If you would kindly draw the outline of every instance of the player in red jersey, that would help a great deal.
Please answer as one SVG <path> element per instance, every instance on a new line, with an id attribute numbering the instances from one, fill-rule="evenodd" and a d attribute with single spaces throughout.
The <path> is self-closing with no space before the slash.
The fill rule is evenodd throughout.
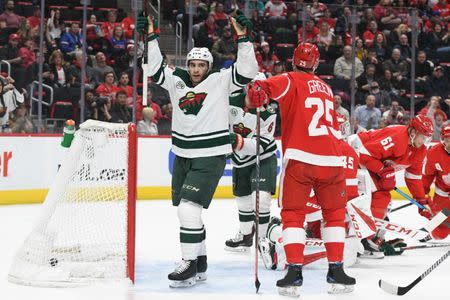
<path id="1" fill-rule="evenodd" d="M 372 200 L 371 207 L 372 215 L 376 218 L 383 219 L 386 214 L 388 206 L 391 200 L 390 191 L 394 189 L 395 185 L 395 172 L 401 170 L 405 169 L 405 181 L 407 186 L 413 197 L 419 201 L 424 201 L 425 197 L 424 189 L 422 183 L 422 168 L 426 153 L 425 142 L 431 138 L 433 131 L 433 126 L 430 119 L 422 115 L 418 115 L 412 119 L 408 126 L 400 125 L 394 126 L 390 126 L 377 130 L 371 130 L 353 135 L 349 138 L 349 142 L 352 146 L 360 155 L 360 167 L 368 170 L 372 180 Z M 383 248 L 384 240 L 380 237 L 373 237 L 372 239 L 368 239 L 363 243 L 366 249 L 370 251 L 381 251 Z"/>
<path id="2" fill-rule="evenodd" d="M 428 198 L 421 203 L 424 205 L 429 205 L 434 215 L 444 208 L 450 209 L 450 123 L 449 125 L 443 126 L 441 130 L 441 143 L 435 145 L 428 151 L 423 178 L 423 184 L 426 194 L 429 193 L 431 184 L 435 181 L 435 192 L 433 198 Z M 450 235 L 450 229 L 444 224 L 440 224 L 432 233 L 432 237 L 436 239 L 443 239 Z M 425 211 L 421 211 L 421 214 L 427 217 L 432 217 Z M 449 217 L 446 221 L 450 221 Z"/>
<path id="3" fill-rule="evenodd" d="M 262 257 L 266 268 L 270 270 L 283 270 L 286 266 L 286 255 L 283 246 L 281 223 L 279 219 L 273 217 L 270 223 L 267 237 L 261 241 Z M 359 197 L 358 184 L 358 178 L 357 178 L 359 158 L 357 154 L 353 148 L 342 139 L 340 144 L 345 162 L 344 166 L 346 187 L 348 201 L 354 199 L 359 203 L 363 200 L 365 207 L 370 206 L 370 198 Z M 322 238 L 321 230 L 323 223 L 322 211 L 320 206 L 317 201 L 314 191 L 312 190 L 308 201 L 306 205 L 306 215 L 305 217 L 307 225 L 308 237 L 318 239 Z M 346 221 L 346 234 L 344 252 L 344 262 L 347 267 L 351 266 L 356 262 L 357 254 L 360 242 L 360 239 L 356 237 L 350 221 Z M 350 125 L 346 117 L 338 114 L 337 118 L 342 133 L 345 137 L 349 136 L 351 132 Z M 315 253 L 323 250 L 319 247 L 309 247 L 304 251 Z"/>
<path id="4" fill-rule="evenodd" d="M 264 80 L 255 80 L 248 88 L 248 107 L 259 107 L 267 103 L 269 98 L 278 102 L 282 121 L 283 171 L 280 192 L 281 217 L 283 222 L 283 238 L 288 266 L 288 271 L 283 279 L 276 281 L 281 295 L 297 296 L 303 280 L 302 273 L 303 253 L 306 236 L 303 226 L 305 218 L 306 206 L 312 188 L 322 209 L 325 226 L 322 232 L 326 248 L 329 265 L 327 280 L 332 286 L 330 292 L 343 293 L 352 291 L 356 281 L 345 274 L 342 263 L 345 234 L 345 213 L 346 197 L 342 152 L 339 145 L 340 132 L 333 127 L 337 125 L 332 91 L 329 86 L 313 73 L 319 64 L 319 51 L 315 45 L 308 43 L 300 43 L 293 53 L 293 71 Z"/>

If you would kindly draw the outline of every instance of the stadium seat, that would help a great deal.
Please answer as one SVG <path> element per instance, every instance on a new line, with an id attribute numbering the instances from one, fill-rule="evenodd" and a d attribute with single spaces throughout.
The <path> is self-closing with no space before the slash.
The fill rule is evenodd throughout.
<path id="1" fill-rule="evenodd" d="M 92 0 L 92 5 L 95 7 L 112 8 L 117 8 L 117 0 Z"/>
<path id="2" fill-rule="evenodd" d="M 50 115 L 51 118 L 72 119 L 76 119 L 76 112 L 74 107 L 72 101 L 68 100 L 61 100 L 59 101 L 55 101 L 52 105 Z"/>
<path id="3" fill-rule="evenodd" d="M 281 43 L 275 45 L 275 53 L 278 58 L 282 61 L 286 61 L 288 59 L 292 57 L 294 50 L 295 45 L 293 44 L 281 44 Z"/>
<path id="4" fill-rule="evenodd" d="M 21 16 L 28 17 L 32 16 L 34 12 L 34 6 L 32 2 L 28 2 L 24 1 L 25 2 L 18 1 L 20 2 L 15 3 L 15 5 L 14 9 L 15 13 Z"/>

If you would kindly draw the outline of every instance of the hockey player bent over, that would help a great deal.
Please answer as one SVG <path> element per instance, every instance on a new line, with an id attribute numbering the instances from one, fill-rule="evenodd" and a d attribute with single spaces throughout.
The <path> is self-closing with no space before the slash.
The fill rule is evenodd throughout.
<path id="1" fill-rule="evenodd" d="M 176 156 L 174 162 L 172 182 L 172 201 L 174 206 L 178 206 L 178 216 L 180 224 L 180 238 L 182 261 L 174 271 L 168 275 L 170 287 L 192 286 L 199 280 L 206 280 L 206 264 L 205 229 L 202 219 L 202 210 L 208 208 L 225 166 L 225 156 L 232 152 L 228 120 L 229 106 L 229 95 L 234 91 L 241 89 L 255 77 L 258 69 L 253 47 L 248 35 L 252 26 L 251 22 L 241 14 L 232 22 L 238 36 L 238 50 L 237 61 L 228 69 L 212 72 L 213 57 L 207 48 L 193 48 L 187 55 L 187 70 L 170 67 L 164 64 L 157 40 L 157 29 L 151 17 L 139 17 L 137 24 L 138 30 L 145 30 L 148 42 L 148 60 L 147 70 L 154 82 L 160 85 L 168 91 L 173 105 L 172 138 L 172 149 Z"/>
<path id="2" fill-rule="evenodd" d="M 279 102 L 282 122 L 283 171 L 280 186 L 280 196 L 281 216 L 283 224 L 283 239 L 288 268 L 285 278 L 276 281 L 281 295 L 299 296 L 299 287 L 303 284 L 302 265 L 304 261 L 305 231 L 303 227 L 307 202 L 312 188 L 315 192 L 318 202 L 321 207 L 325 224 L 323 234 L 329 265 L 326 281 L 332 285 L 331 293 L 353 291 L 356 280 L 346 275 L 343 268 L 343 253 L 345 234 L 345 209 L 346 201 L 345 180 L 342 155 L 339 144 L 340 132 L 333 127 L 337 125 L 331 88 L 313 73 L 319 64 L 319 51 L 315 45 L 308 43 L 300 43 L 294 52 L 293 61 L 294 71 L 273 77 L 263 81 L 257 80 L 248 87 L 248 107 L 258 107 L 267 103 L 269 98 Z"/>
<path id="3" fill-rule="evenodd" d="M 240 226 L 239 231 L 235 238 L 230 239 L 225 242 L 225 249 L 231 251 L 246 251 L 252 246 L 253 238 L 255 191 L 256 133 L 256 121 L 257 119 L 255 110 L 245 111 L 245 101 L 246 93 L 240 93 L 230 97 L 230 122 L 233 145 L 233 153 L 231 159 L 233 167 L 233 193 L 236 198 L 238 209 Z M 272 106 L 268 106 L 265 110 L 260 113 L 260 124 L 261 128 L 260 133 L 260 160 L 260 174 L 259 223 L 258 238 L 265 236 L 267 229 L 270 217 L 271 196 L 275 194 L 276 188 L 277 161 L 275 153 L 277 148 L 273 135 L 275 130 L 276 120 L 276 111 Z M 260 72 L 256 78 L 265 79 L 265 75 Z"/>
<path id="4" fill-rule="evenodd" d="M 433 126 L 431 121 L 426 116 L 418 115 L 412 119 L 408 126 L 400 125 L 387 127 L 382 129 L 363 132 L 353 135 L 349 137 L 349 142 L 352 146 L 360 155 L 360 167 L 368 170 L 372 180 L 372 200 L 371 207 L 372 215 L 376 218 L 383 219 L 386 215 L 388 206 L 391 200 L 390 191 L 394 189 L 395 185 L 395 172 L 400 170 L 405 169 L 405 181 L 409 190 L 412 194 L 414 198 L 421 202 L 425 201 L 425 194 L 422 182 L 422 168 L 426 153 L 425 142 L 430 139 L 433 132 Z M 382 237 L 376 236 L 363 241 L 365 249 L 369 251 L 384 251 L 385 254 L 390 255 L 395 254 L 392 245 L 384 241 Z"/>
<path id="5" fill-rule="evenodd" d="M 423 182 L 425 193 L 429 193 L 431 184 L 435 181 L 435 192 L 433 198 L 428 198 L 420 204 L 429 206 L 433 214 L 435 214 L 445 208 L 450 209 L 450 123 L 449 125 L 443 126 L 441 130 L 441 143 L 436 144 L 428 151 L 424 174 L 423 177 Z M 450 235 L 450 229 L 444 224 L 442 224 L 432 231 L 431 236 L 435 239 L 444 239 Z M 427 211 L 421 210 L 421 214 L 429 219 L 431 216 Z M 450 222 L 450 218 L 447 218 L 446 222 Z"/>

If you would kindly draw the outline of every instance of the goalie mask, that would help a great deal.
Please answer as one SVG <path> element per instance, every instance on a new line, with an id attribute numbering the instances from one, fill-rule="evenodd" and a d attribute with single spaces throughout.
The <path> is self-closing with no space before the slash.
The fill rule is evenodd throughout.
<path id="1" fill-rule="evenodd" d="M 343 139 L 345 139 L 352 134 L 351 129 L 351 125 L 349 121 L 346 117 L 346 116 L 339 114 L 337 114 L 337 120 Z"/>

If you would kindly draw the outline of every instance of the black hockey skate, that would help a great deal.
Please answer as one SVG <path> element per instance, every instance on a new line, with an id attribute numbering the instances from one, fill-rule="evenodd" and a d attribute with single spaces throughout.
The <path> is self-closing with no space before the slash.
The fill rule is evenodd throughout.
<path id="1" fill-rule="evenodd" d="M 354 289 L 354 285 L 356 284 L 356 280 L 352 277 L 345 274 L 343 267 L 343 263 L 329 263 L 329 269 L 327 275 L 327 282 L 332 285 L 328 293 L 333 294 L 342 294 L 352 292 Z"/>
<path id="2" fill-rule="evenodd" d="M 276 286 L 278 287 L 278 291 L 280 295 L 294 297 L 300 297 L 300 288 L 303 282 L 302 271 L 302 265 L 288 265 L 287 272 L 284 278 L 277 281 Z"/>
<path id="3" fill-rule="evenodd" d="M 275 248 L 275 244 L 271 242 L 268 238 L 261 238 L 259 241 L 259 250 L 264 264 L 266 269 L 271 270 L 276 270 L 278 261 L 276 252 Z"/>
<path id="4" fill-rule="evenodd" d="M 198 256 L 197 259 L 197 273 L 196 280 L 199 281 L 205 281 L 207 278 L 206 274 L 207 268 L 207 256 L 205 255 L 203 256 Z"/>
<path id="5" fill-rule="evenodd" d="M 240 232 L 237 234 L 235 238 L 230 239 L 225 242 L 225 250 L 235 252 L 245 252 L 249 251 L 253 244 L 253 238 L 254 232 L 253 230 L 251 234 L 244 235 Z"/>
<path id="6" fill-rule="evenodd" d="M 181 262 L 173 272 L 168 275 L 169 282 L 169 286 L 175 288 L 183 287 L 187 287 L 195 285 L 196 281 L 197 271 L 197 260 L 182 260 Z"/>

